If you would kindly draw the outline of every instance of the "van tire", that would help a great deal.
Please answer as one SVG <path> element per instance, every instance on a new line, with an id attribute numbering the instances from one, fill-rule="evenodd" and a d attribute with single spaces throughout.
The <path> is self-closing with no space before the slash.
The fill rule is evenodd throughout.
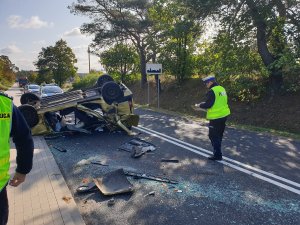
<path id="1" fill-rule="evenodd" d="M 124 97 L 124 93 L 123 92 L 118 84 L 112 81 L 111 81 L 104 84 L 101 91 L 102 95 L 103 98 L 106 103 L 110 105 L 114 102 L 118 102 L 118 100 Z"/>
<path id="2" fill-rule="evenodd" d="M 27 104 L 33 105 L 37 102 L 40 101 L 40 97 L 39 97 L 36 95 L 32 93 L 25 93 L 21 96 L 20 101 L 22 105 Z"/>
<path id="3" fill-rule="evenodd" d="M 18 107 L 18 108 L 21 112 L 27 123 L 30 128 L 32 128 L 38 124 L 39 123 L 39 119 L 38 114 L 36 110 L 33 106 L 28 104 L 25 104 Z"/>
<path id="4" fill-rule="evenodd" d="M 97 81 L 97 87 L 102 88 L 105 83 L 110 82 L 115 80 L 110 76 L 111 75 L 105 74 L 101 76 L 100 76 Z"/>

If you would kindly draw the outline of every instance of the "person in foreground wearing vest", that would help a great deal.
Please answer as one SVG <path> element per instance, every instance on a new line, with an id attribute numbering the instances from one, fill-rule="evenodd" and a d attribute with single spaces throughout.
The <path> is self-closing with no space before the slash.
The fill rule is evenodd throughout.
<path id="1" fill-rule="evenodd" d="M 196 107 L 207 110 L 206 115 L 206 119 L 209 120 L 209 138 L 213 147 L 214 151 L 213 152 L 213 156 L 207 158 L 213 160 L 222 160 L 221 142 L 222 142 L 223 135 L 225 128 L 228 115 L 230 115 L 230 111 L 227 100 L 227 95 L 225 90 L 222 86 L 218 85 L 214 76 L 209 76 L 202 79 L 206 86 L 209 90 L 206 95 L 207 98 L 206 101 L 199 104 L 195 104 Z"/>
<path id="2" fill-rule="evenodd" d="M 30 130 L 23 116 L 16 106 L 14 106 L 11 98 L 4 94 L 0 92 L 0 225 L 4 225 L 7 224 L 9 210 L 7 192 L 6 188 L 7 184 L 16 187 L 25 181 L 26 174 L 28 174 L 32 167 L 33 152 L 34 148 L 33 141 Z M 14 175 L 10 181 L 9 171 L 10 165 L 10 137 L 12 137 L 16 147 L 17 153 L 16 161 L 17 167 Z"/>

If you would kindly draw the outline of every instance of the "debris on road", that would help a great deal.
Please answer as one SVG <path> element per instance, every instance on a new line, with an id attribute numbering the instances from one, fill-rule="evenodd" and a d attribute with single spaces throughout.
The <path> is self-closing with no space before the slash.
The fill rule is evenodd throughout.
<path id="1" fill-rule="evenodd" d="M 110 166 L 107 164 L 105 164 L 100 161 L 91 161 L 91 164 L 94 164 L 104 166 Z"/>
<path id="2" fill-rule="evenodd" d="M 143 196 L 145 197 L 150 196 L 154 196 L 155 194 L 155 192 L 153 191 L 152 191 L 147 194 Z"/>
<path id="3" fill-rule="evenodd" d="M 175 159 L 165 159 L 163 158 L 162 157 L 161 162 L 166 162 L 175 163 L 179 163 L 179 160 Z"/>
<path id="4" fill-rule="evenodd" d="M 174 184 L 178 184 L 178 181 L 172 180 L 165 177 L 160 177 L 144 174 L 146 173 L 138 173 L 130 171 L 124 171 L 125 175 L 132 176 L 137 179 L 147 179 L 156 181 L 169 183 Z"/>
<path id="5" fill-rule="evenodd" d="M 68 151 L 64 148 L 56 146 L 52 146 L 53 148 L 61 152 L 66 152 Z"/>
<path id="6" fill-rule="evenodd" d="M 134 138 L 129 141 L 122 144 L 119 148 L 121 150 L 123 150 L 131 153 L 131 155 L 133 158 L 137 158 L 146 153 L 147 152 L 151 152 L 155 150 L 156 150 L 156 148 L 153 144 L 139 138 Z"/>
<path id="7" fill-rule="evenodd" d="M 115 203 L 115 199 L 113 198 L 109 200 L 108 201 L 107 203 L 109 207 L 114 205 Z"/>
<path id="8" fill-rule="evenodd" d="M 96 184 L 93 182 L 83 183 L 83 182 L 76 188 L 76 192 L 79 193 L 84 193 L 91 192 L 97 190 Z"/>
<path id="9" fill-rule="evenodd" d="M 69 204 L 72 198 L 68 196 L 63 196 L 62 199 L 63 200 L 68 204 Z"/>
<path id="10" fill-rule="evenodd" d="M 119 169 L 114 171 L 113 171 L 106 174 L 99 178 L 97 178 L 93 179 L 96 185 L 101 192 L 105 195 L 111 195 L 123 193 L 132 192 L 134 189 L 133 185 L 128 181 L 126 177 L 123 169 Z"/>

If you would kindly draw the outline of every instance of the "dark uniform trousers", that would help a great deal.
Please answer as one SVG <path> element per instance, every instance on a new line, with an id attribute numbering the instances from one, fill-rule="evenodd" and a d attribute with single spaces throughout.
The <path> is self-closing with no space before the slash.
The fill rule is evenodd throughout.
<path id="1" fill-rule="evenodd" d="M 214 151 L 214 153 L 213 151 L 215 157 L 222 157 L 221 146 L 223 135 L 225 129 L 227 117 L 223 117 L 225 118 L 221 118 L 212 120 L 209 121 L 209 138 L 213 147 Z"/>
<path id="2" fill-rule="evenodd" d="M 6 225 L 8 220 L 8 212 L 9 208 L 8 204 L 7 191 L 5 186 L 1 191 L 0 194 L 0 225 Z"/>

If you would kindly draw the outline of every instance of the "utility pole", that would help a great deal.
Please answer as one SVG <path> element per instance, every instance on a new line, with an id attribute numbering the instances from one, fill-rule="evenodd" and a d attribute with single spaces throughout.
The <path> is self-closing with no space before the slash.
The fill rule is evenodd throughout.
<path id="1" fill-rule="evenodd" d="M 88 55 L 89 69 L 89 74 L 91 70 L 90 69 L 90 47 L 88 45 Z"/>

